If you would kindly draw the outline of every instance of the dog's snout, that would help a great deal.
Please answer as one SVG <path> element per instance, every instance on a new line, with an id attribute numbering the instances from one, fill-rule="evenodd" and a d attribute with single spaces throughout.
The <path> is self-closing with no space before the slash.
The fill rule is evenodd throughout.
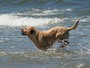
<path id="1" fill-rule="evenodd" d="M 22 28 L 21 30 L 21 35 L 25 35 L 25 34 Z"/>
<path id="2" fill-rule="evenodd" d="M 25 35 L 23 31 L 21 31 L 21 35 Z"/>

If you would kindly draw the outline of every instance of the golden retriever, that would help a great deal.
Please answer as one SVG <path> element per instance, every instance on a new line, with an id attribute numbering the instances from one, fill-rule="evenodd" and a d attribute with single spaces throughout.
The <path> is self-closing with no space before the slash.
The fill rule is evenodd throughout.
<path id="1" fill-rule="evenodd" d="M 30 37 L 28 38 L 31 39 L 36 46 L 40 49 L 42 50 L 46 50 L 52 46 L 56 41 L 59 41 L 65 44 L 60 47 L 61 48 L 62 48 L 70 43 L 66 40 L 64 40 L 69 38 L 69 31 L 70 31 L 77 28 L 77 27 L 79 20 L 77 20 L 74 25 L 68 28 L 64 27 L 60 27 L 60 26 L 52 28 L 48 30 L 42 31 L 38 30 L 35 28 L 31 26 L 26 27 L 21 29 L 22 34 L 21 32 L 21 34 L 25 36 L 26 36 Z"/>

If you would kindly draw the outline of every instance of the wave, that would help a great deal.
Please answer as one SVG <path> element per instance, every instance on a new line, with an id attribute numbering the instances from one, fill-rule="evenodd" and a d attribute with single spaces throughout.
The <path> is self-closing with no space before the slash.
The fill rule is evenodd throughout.
<path id="1" fill-rule="evenodd" d="M 50 18 L 46 17 L 47 18 L 41 17 L 43 18 L 37 17 L 39 18 L 31 17 L 26 17 L 28 16 L 24 17 L 21 17 L 16 14 L 4 14 L 0 15 L 0 26 L 30 26 L 28 25 L 37 26 L 43 26 L 47 25 L 54 24 L 54 25 L 59 23 L 60 24 L 62 25 L 63 24 L 59 22 L 65 22 L 65 20 L 71 20 L 68 18 L 56 18 L 58 17 L 54 18 Z M 90 16 L 85 17 L 87 18 L 82 17 L 78 18 L 74 18 L 76 19 L 80 19 L 80 22 L 89 22 L 90 20 Z M 47 11 L 43 11 L 46 12 L 47 13 Z M 20 15 L 22 15 L 21 13 Z M 48 14 L 46 14 L 46 15 L 47 15 Z"/>
<path id="2" fill-rule="evenodd" d="M 80 20 L 82 21 L 80 22 L 90 22 L 90 16 L 89 15 L 87 16 L 82 16 Z"/>
<path id="3" fill-rule="evenodd" d="M 38 3 L 42 3 L 43 1 L 43 3 L 47 2 L 54 1 L 64 2 L 64 0 L 0 0 L 1 3 L 10 4 L 21 4 L 22 5 L 23 4 L 36 2 Z"/>
<path id="4" fill-rule="evenodd" d="M 11 14 L 3 14 L 1 15 L 0 16 L 0 26 L 26 26 L 30 25 L 35 26 L 46 25 L 55 23 L 59 23 L 59 22 L 63 21 L 63 19 L 55 18 L 40 18 L 26 17 L 21 17 Z"/>
<path id="5" fill-rule="evenodd" d="M 44 9 L 42 8 L 47 9 L 52 8 L 50 9 L 56 8 L 60 5 L 62 5 L 58 3 L 60 2 L 57 2 L 57 0 L 4 0 L 0 0 L 0 7 L 1 11 L 0 9 L 0 14 L 3 13 L 1 14 L 6 13 L 14 13 L 19 12 L 26 11 L 32 8 L 33 8 L 37 9 L 35 8 Z M 51 12 L 47 10 L 46 12 L 43 12 L 43 14 L 47 12 L 48 13 L 49 13 Z M 58 0 L 59 1 L 64 1 L 62 0 Z M 56 10 L 54 10 L 54 11 L 58 11 Z M 53 7 L 53 5 L 54 5 L 54 6 Z M 57 7 L 57 5 L 58 5 L 58 6 Z M 55 6 L 56 6 L 56 7 L 55 8 Z M 52 11 L 53 11 L 53 10 L 52 10 Z"/>
<path id="6" fill-rule="evenodd" d="M 59 15 L 65 12 L 71 12 L 73 10 L 69 8 L 65 9 L 49 9 L 45 10 L 47 9 L 43 10 L 33 8 L 29 10 L 27 11 L 29 12 L 26 12 L 23 14 L 35 16 L 39 16 L 52 15 Z M 24 15 L 21 13 L 19 13 L 19 15 Z"/>
<path id="7" fill-rule="evenodd" d="M 83 1 L 86 2 L 90 0 L 85 0 L 87 1 L 84 0 L 80 1 L 82 0 L 74 0 L 76 1 L 72 0 L 0 0 L 0 3 L 6 5 L 23 5 L 30 4 L 28 5 L 33 4 L 31 5 L 39 4 L 37 5 L 44 4 L 44 5 L 48 4 L 46 5 L 51 4 L 59 4 L 65 2 L 76 2 L 81 1 L 82 2 Z"/>

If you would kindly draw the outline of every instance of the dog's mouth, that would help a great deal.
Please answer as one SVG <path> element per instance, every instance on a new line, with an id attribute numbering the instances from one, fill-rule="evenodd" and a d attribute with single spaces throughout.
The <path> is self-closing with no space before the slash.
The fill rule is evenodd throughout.
<path id="1" fill-rule="evenodd" d="M 21 35 L 26 36 L 26 35 L 22 30 Z"/>

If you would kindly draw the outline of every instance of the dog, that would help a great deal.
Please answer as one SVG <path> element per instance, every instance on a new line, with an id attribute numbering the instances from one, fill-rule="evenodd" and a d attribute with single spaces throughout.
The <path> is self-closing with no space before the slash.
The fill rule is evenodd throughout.
<path id="1" fill-rule="evenodd" d="M 70 31 L 77 28 L 77 27 L 79 20 L 77 20 L 74 25 L 68 28 L 59 26 L 58 27 L 50 28 L 52 29 L 42 31 L 38 30 L 32 26 L 29 26 L 21 29 L 21 35 L 26 36 L 28 36 L 30 40 L 31 38 L 32 41 L 36 46 L 37 47 L 42 50 L 47 50 L 47 49 L 52 47 L 55 42 L 57 41 L 61 43 L 63 43 L 65 44 L 60 47 L 61 48 L 62 48 L 69 44 L 70 43 L 66 40 L 69 38 L 69 31 Z"/>

